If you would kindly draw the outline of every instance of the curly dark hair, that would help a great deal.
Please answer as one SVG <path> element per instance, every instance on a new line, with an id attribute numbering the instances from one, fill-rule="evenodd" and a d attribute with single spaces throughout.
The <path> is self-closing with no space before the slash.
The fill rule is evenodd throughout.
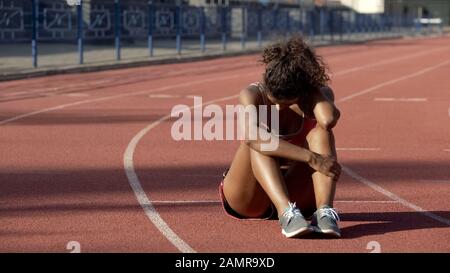
<path id="1" fill-rule="evenodd" d="M 269 46 L 264 49 L 261 61 L 265 66 L 265 72 L 263 76 L 264 82 L 272 97 L 280 101 L 298 99 L 305 102 L 310 96 L 313 91 L 322 87 L 328 83 L 330 79 L 327 72 L 328 68 L 320 56 L 316 54 L 312 48 L 299 36 L 295 36 L 286 41 L 281 41 Z"/>

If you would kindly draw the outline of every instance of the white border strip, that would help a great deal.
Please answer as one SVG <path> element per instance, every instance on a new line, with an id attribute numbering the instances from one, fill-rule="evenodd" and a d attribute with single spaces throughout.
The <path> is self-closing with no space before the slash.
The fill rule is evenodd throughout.
<path id="1" fill-rule="evenodd" d="M 424 179 L 420 180 L 420 182 L 429 183 L 450 183 L 450 180 L 438 180 L 434 179 L 436 180 L 430 179 Z"/>
<path id="2" fill-rule="evenodd" d="M 380 148 L 358 148 L 354 147 L 356 148 L 336 148 L 337 151 L 380 151 Z"/>
<path id="3" fill-rule="evenodd" d="M 379 186 L 375 183 L 361 176 L 352 170 L 348 168 L 343 166 L 342 170 L 354 179 L 366 185 L 376 191 L 398 202 L 404 206 L 409 208 L 422 214 L 437 221 L 450 226 L 450 220 L 437 215 L 430 212 L 416 205 L 405 200 L 391 192 Z"/>
<path id="4" fill-rule="evenodd" d="M 426 98 L 393 98 L 382 97 L 378 98 L 374 98 L 374 101 L 381 102 L 426 102 L 429 100 Z"/>
<path id="5" fill-rule="evenodd" d="M 217 80 L 237 78 L 247 76 L 259 74 L 256 72 L 249 73 L 240 75 L 236 75 L 221 77 L 205 79 L 184 83 L 177 84 L 154 89 L 150 90 L 144 90 L 133 92 L 125 93 L 127 92 L 116 95 L 98 98 L 79 101 L 42 109 L 26 113 L 3 120 L 0 121 L 0 126 L 8 123 L 39 114 L 63 109 L 69 107 L 98 102 L 106 101 L 121 98 L 128 97 L 145 94 L 149 94 L 153 93 L 172 89 L 176 88 L 185 87 L 192 85 L 199 84 L 216 81 Z"/>
<path id="6" fill-rule="evenodd" d="M 154 205 L 180 205 L 199 204 L 221 204 L 221 201 L 217 200 L 154 200 L 150 202 Z M 398 201 L 392 200 L 334 200 L 334 203 L 375 203 L 386 204 L 399 203 Z"/>
<path id="7" fill-rule="evenodd" d="M 447 60 L 436 65 L 429 67 L 426 68 L 419 71 L 399 78 L 393 79 L 363 90 L 350 95 L 344 97 L 338 100 L 338 102 L 344 102 L 354 98 L 374 91 L 393 84 L 412 78 L 422 75 L 437 69 L 443 66 L 450 64 L 450 60 Z"/>
<path id="8" fill-rule="evenodd" d="M 431 53 L 448 49 L 450 47 L 443 47 L 428 51 L 426 51 L 422 52 L 405 56 L 403 56 L 387 60 L 385 60 L 365 65 L 352 68 L 348 69 L 332 74 L 332 76 L 339 76 L 347 74 L 361 70 L 374 67 L 388 64 L 404 60 L 408 60 L 411 58 L 427 55 Z"/>

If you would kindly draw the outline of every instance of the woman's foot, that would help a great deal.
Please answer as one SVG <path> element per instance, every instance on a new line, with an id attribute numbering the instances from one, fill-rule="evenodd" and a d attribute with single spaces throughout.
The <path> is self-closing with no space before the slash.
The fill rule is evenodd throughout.
<path id="1" fill-rule="evenodd" d="M 318 208 L 312 217 L 311 224 L 314 228 L 316 232 L 321 233 L 335 237 L 340 237 L 341 235 L 340 230 L 337 223 L 340 219 L 335 209 L 325 205 Z"/>
<path id="2" fill-rule="evenodd" d="M 313 227 L 307 222 L 303 216 L 298 208 L 297 208 L 295 203 L 289 203 L 289 207 L 285 210 L 283 214 L 279 216 L 279 221 L 282 228 L 282 234 L 289 238 L 295 237 L 303 235 L 308 234 L 314 231 Z"/>

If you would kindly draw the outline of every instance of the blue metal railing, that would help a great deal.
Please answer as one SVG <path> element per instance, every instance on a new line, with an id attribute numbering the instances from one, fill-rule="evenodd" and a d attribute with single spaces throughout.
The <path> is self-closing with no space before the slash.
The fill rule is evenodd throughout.
<path id="1" fill-rule="evenodd" d="M 69 6 L 65 0 L 0 0 L 0 43 L 17 43 L 31 40 L 32 62 L 34 67 L 38 67 L 38 42 L 76 42 L 78 49 L 80 65 L 84 63 L 84 43 L 93 43 L 114 41 L 116 61 L 121 59 L 122 40 L 147 40 L 148 55 L 153 58 L 156 40 L 175 38 L 174 47 L 179 55 L 183 52 L 183 40 L 198 39 L 200 52 L 205 52 L 209 40 L 221 40 L 222 50 L 226 51 L 230 40 L 239 41 L 241 49 L 245 49 L 249 41 L 255 41 L 258 47 L 262 47 L 263 42 L 274 36 L 284 36 L 296 33 L 302 33 L 312 40 L 344 41 L 355 36 L 406 32 L 423 35 L 442 32 L 442 26 L 445 22 L 438 24 L 424 24 L 415 18 L 393 14 L 359 14 L 349 9 L 311 8 L 294 6 L 290 7 L 270 6 L 226 6 L 206 7 L 156 4 L 151 1 L 132 3 L 126 0 L 82 0 L 78 6 Z"/>

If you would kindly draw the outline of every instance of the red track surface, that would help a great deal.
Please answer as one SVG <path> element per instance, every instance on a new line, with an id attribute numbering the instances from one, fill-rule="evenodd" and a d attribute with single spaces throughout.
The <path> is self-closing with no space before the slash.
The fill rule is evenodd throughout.
<path id="1" fill-rule="evenodd" d="M 262 67 L 256 64 L 258 55 L 86 74 L 58 76 L 0 83 L 0 251 L 67 252 L 66 245 L 70 241 L 80 241 L 82 252 L 177 252 L 179 250 L 151 222 L 137 200 L 124 168 L 124 152 L 133 157 L 125 158 L 125 165 L 129 175 L 134 173 L 126 164 L 132 161 L 138 181 L 156 210 L 148 212 L 161 218 L 181 241 L 175 244 L 198 252 L 370 252 L 365 248 L 371 240 L 381 244 L 381 252 L 450 252 L 450 38 L 385 41 L 362 45 L 321 48 L 318 50 L 329 64 L 334 75 L 332 84 L 343 116 L 335 130 L 340 161 L 346 168 L 339 183 L 336 206 L 340 212 L 343 238 L 329 241 L 316 237 L 306 239 L 286 239 L 281 235 L 277 221 L 237 221 L 224 215 L 218 202 L 217 187 L 222 172 L 229 165 L 238 143 L 235 141 L 175 141 L 170 136 L 171 120 L 166 120 L 135 137 L 144 128 L 169 114 L 175 104 L 193 105 L 192 98 L 186 98 L 184 95 L 201 95 L 204 102 L 237 94 L 244 86 L 259 79 Z M 173 99 L 149 97 L 149 94 L 183 95 Z M 420 98 L 419 101 L 386 101 L 386 98 Z M 236 103 L 235 99 L 218 102 L 221 105 Z M 140 138 L 133 151 L 131 141 Z M 188 203 L 160 202 L 160 201 L 193 201 Z M 345 148 L 373 148 L 373 149 L 349 150 Z"/>

